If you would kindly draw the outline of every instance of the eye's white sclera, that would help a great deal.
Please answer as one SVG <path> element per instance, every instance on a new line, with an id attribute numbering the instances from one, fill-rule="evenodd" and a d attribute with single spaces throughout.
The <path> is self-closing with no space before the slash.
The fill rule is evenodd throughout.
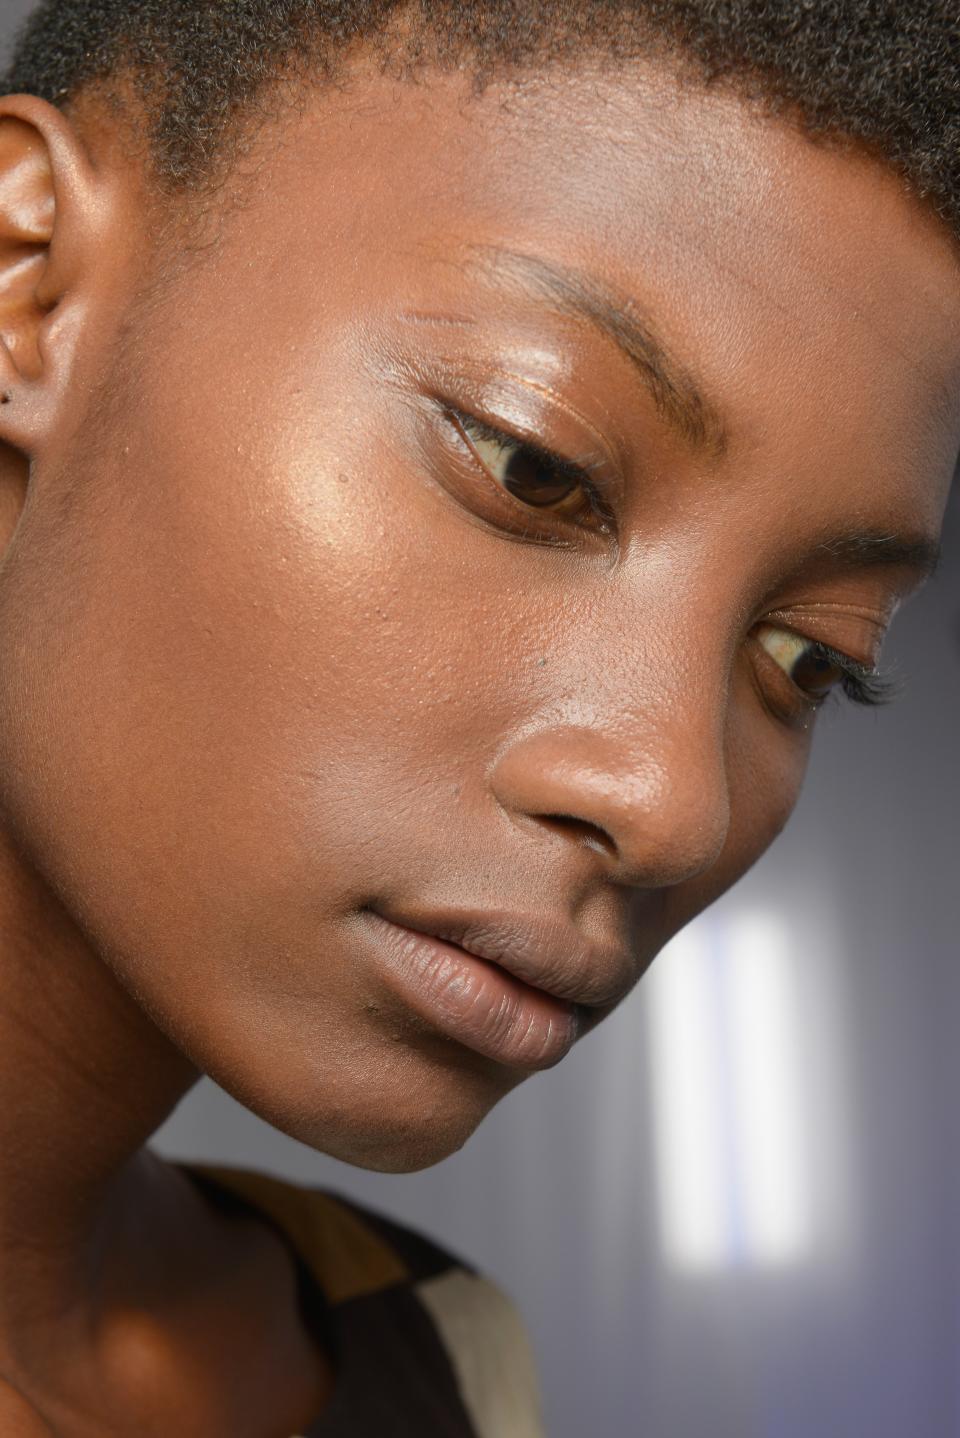
<path id="1" fill-rule="evenodd" d="M 758 638 L 764 647 L 789 676 L 798 660 L 810 646 L 811 641 L 791 632 L 771 626 L 763 625 L 758 632 Z"/>
<path id="2" fill-rule="evenodd" d="M 482 462 L 497 482 L 503 484 L 506 479 L 510 462 L 517 450 L 517 445 L 492 439 L 476 432 L 472 427 L 469 431 L 471 444 Z"/>

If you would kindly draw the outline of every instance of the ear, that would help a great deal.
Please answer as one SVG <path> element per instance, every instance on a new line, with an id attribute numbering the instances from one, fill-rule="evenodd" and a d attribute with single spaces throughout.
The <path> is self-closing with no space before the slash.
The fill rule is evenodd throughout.
<path id="1" fill-rule="evenodd" d="M 83 286 L 77 283 L 95 249 L 104 209 L 102 188 L 81 142 L 67 118 L 54 107 L 31 95 L 0 97 L 0 553 L 21 508 L 28 460 L 55 424 L 68 390 L 74 352 L 83 321 Z"/>

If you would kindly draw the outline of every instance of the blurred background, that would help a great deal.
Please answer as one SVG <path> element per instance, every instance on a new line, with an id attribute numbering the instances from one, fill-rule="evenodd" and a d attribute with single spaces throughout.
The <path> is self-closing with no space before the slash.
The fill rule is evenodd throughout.
<path id="1" fill-rule="evenodd" d="M 549 1438 L 939 1438 L 960 1438 L 960 739 L 960 492 L 950 507 L 942 571 L 898 617 L 885 653 L 908 685 L 894 706 L 875 712 L 830 706 L 821 718 L 804 795 L 786 831 L 748 876 L 664 950 L 634 995 L 556 1070 L 534 1077 L 503 1101 L 461 1153 L 421 1175 L 367 1174 L 325 1158 L 269 1128 L 208 1082 L 197 1087 L 156 1137 L 162 1153 L 256 1166 L 353 1196 L 437 1237 L 501 1283 L 517 1300 L 531 1329 L 542 1373 Z M 26 0 L 0 0 L 0 47 L 30 7 Z"/>

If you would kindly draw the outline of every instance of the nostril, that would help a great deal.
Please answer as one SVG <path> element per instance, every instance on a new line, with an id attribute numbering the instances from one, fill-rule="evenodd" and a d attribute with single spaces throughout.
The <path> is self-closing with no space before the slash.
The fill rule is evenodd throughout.
<path id="1" fill-rule="evenodd" d="M 584 845 L 613 858 L 617 859 L 617 849 L 613 840 L 600 826 L 568 814 L 556 814 L 537 815 L 538 820 L 566 835 L 571 835 L 579 839 Z"/>

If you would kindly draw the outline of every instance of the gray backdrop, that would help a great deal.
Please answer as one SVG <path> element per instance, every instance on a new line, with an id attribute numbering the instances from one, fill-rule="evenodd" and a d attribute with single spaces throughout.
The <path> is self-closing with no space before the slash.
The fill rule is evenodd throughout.
<path id="1" fill-rule="evenodd" d="M 422 1175 L 384 1176 L 354 1171 L 277 1134 L 207 1083 L 194 1092 L 157 1136 L 162 1151 L 261 1167 L 350 1193 L 438 1236 L 504 1284 L 518 1300 L 532 1329 L 546 1389 L 550 1438 L 813 1438 L 943 1438 L 960 1434 L 958 1128 L 960 996 L 958 818 L 960 776 L 960 504 L 953 504 L 944 571 L 897 620 L 889 649 L 911 685 L 890 711 L 835 713 L 822 723 L 804 796 L 785 834 L 746 879 L 666 950 L 636 994 L 556 1071 L 536 1077 L 502 1103 L 462 1153 Z M 30 6 L 0 0 L 2 36 Z"/>

